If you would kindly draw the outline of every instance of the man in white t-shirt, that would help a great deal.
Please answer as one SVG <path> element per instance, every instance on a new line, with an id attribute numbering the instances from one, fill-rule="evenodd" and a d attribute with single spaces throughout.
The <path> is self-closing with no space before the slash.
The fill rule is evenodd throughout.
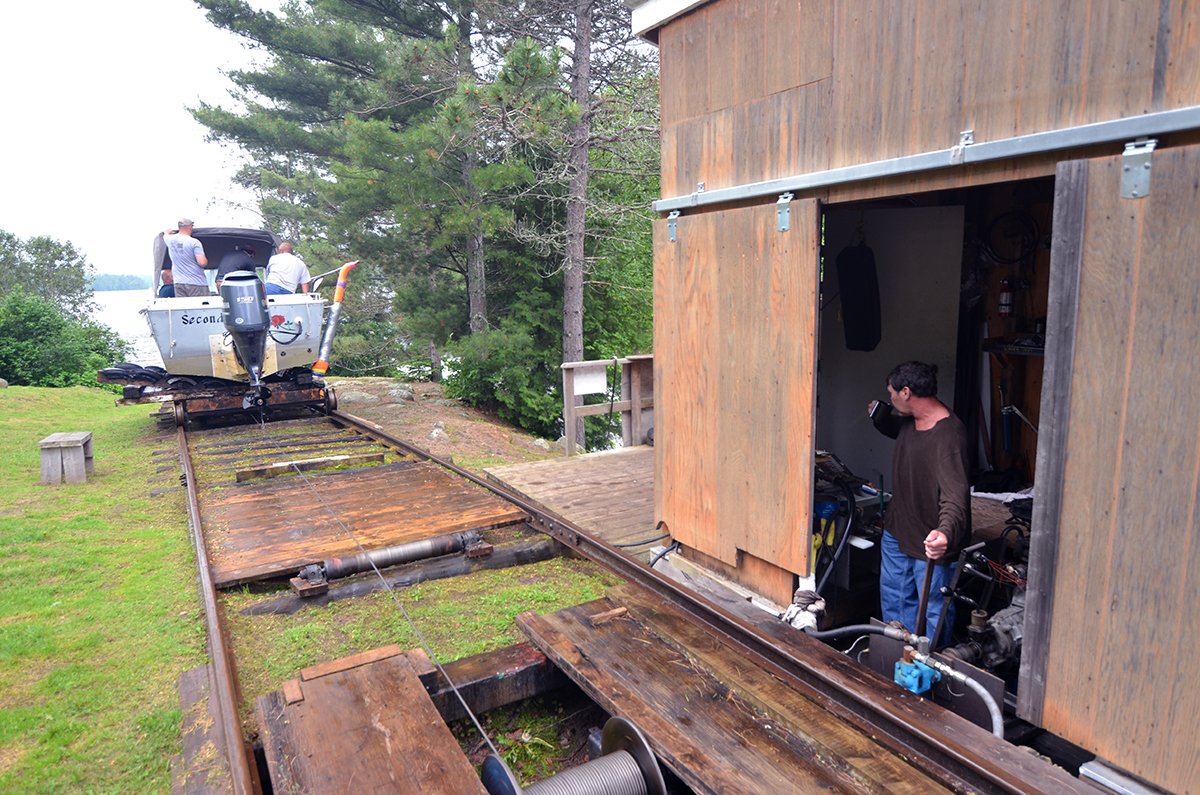
<path id="1" fill-rule="evenodd" d="M 280 247 L 278 253 L 270 258 L 267 265 L 265 289 L 267 295 L 288 295 L 294 293 L 298 284 L 304 293 L 309 292 L 310 274 L 303 260 L 294 254 L 290 243 L 284 242 Z"/>

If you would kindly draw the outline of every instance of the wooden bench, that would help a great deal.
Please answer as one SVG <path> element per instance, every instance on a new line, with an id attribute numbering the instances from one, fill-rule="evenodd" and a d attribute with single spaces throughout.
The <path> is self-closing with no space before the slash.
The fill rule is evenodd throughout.
<path id="1" fill-rule="evenodd" d="M 39 442 L 41 458 L 41 484 L 47 484 L 85 482 L 89 473 L 94 471 L 92 436 L 92 432 L 71 432 L 69 433 L 54 433 Z"/>

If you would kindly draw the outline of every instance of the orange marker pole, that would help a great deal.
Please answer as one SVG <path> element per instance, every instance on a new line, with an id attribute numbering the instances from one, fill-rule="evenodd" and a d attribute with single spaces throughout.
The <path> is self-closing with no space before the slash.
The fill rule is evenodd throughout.
<path id="1" fill-rule="evenodd" d="M 322 341 L 318 360 L 311 369 L 315 375 L 324 376 L 329 366 L 333 339 L 335 334 L 349 271 L 360 261 L 346 262 L 339 271 L 334 300 L 330 311 L 330 315 Z"/>

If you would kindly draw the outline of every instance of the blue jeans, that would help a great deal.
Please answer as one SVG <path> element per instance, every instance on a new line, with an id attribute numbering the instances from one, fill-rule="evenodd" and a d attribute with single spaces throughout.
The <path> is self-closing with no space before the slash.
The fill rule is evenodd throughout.
<path id="1" fill-rule="evenodd" d="M 895 538 L 885 530 L 881 543 L 880 597 L 883 621 L 898 620 L 912 632 L 916 631 L 920 593 L 925 573 L 926 562 L 910 557 L 902 552 Z M 935 566 L 926 613 L 926 635 L 932 637 L 941 614 L 944 597 L 940 593 L 940 588 L 949 586 L 956 564 Z M 934 647 L 948 641 L 954 617 L 954 604 L 951 600 L 940 643 L 935 640 Z"/>
<path id="2" fill-rule="evenodd" d="M 267 295 L 290 295 L 294 293 L 294 289 L 290 291 L 279 285 L 272 283 L 267 283 L 265 286 L 265 291 Z"/>

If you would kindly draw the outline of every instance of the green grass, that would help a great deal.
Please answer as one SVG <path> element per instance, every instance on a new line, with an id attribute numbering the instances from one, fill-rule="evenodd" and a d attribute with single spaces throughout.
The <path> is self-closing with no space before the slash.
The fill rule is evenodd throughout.
<path id="1" fill-rule="evenodd" d="M 466 576 L 430 582 L 397 591 L 397 597 L 440 662 L 444 663 L 526 640 L 513 621 L 518 613 L 528 610 L 544 613 L 599 598 L 617 580 L 592 563 L 578 559 L 556 559 L 501 571 L 482 571 Z M 225 596 L 226 625 L 233 640 L 243 698 L 243 714 L 248 720 L 257 696 L 279 689 L 284 681 L 296 677 L 302 668 L 393 643 L 407 649 L 421 645 L 402 611 L 387 593 L 305 609 L 290 616 L 243 616 L 239 612 L 254 603 L 273 596 L 242 592 Z"/>
<path id="2" fill-rule="evenodd" d="M 174 463 L 175 435 L 158 433 L 144 406 L 116 408 L 111 394 L 88 388 L 44 389 L 13 387 L 0 391 L 0 611 L 0 793 L 169 793 L 169 758 L 181 752 L 177 678 L 182 672 L 206 661 L 204 628 L 182 491 L 151 498 L 150 490 L 177 485 L 178 469 L 156 470 Z M 521 610 L 547 612 L 600 597 L 615 580 L 587 560 L 561 559 L 503 571 L 488 571 L 400 590 L 397 595 L 438 659 L 445 662 L 525 640 L 512 621 Z M 223 596 L 227 625 L 238 665 L 243 716 L 250 720 L 255 697 L 279 688 L 305 667 L 393 643 L 409 649 L 421 645 L 404 616 L 387 594 L 304 610 L 293 616 L 240 616 L 240 609 L 267 596 L 241 591 Z M 37 441 L 55 431 L 92 431 L 96 469 L 83 484 L 41 486 Z M 530 729 L 502 742 L 514 761 L 541 774 L 554 732 Z"/>
<path id="3" fill-rule="evenodd" d="M 7 793 L 169 793 L 168 759 L 180 752 L 177 678 L 181 672 L 204 662 L 204 626 L 195 585 L 194 565 L 180 493 L 150 498 L 151 489 L 175 484 L 147 482 L 159 476 L 154 452 L 174 448 L 174 435 L 156 436 L 146 408 L 115 408 L 112 394 L 88 388 L 48 389 L 13 387 L 0 390 L 0 481 L 4 486 L 0 500 L 0 791 Z M 41 486 L 37 441 L 52 432 L 91 430 L 96 468 L 85 484 Z"/>

